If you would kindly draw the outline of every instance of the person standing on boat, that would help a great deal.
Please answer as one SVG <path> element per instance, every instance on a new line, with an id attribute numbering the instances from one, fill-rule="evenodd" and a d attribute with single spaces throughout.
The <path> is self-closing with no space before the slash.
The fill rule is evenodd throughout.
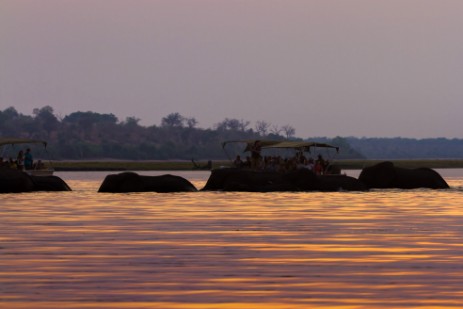
<path id="1" fill-rule="evenodd" d="M 33 157 L 30 148 L 27 148 L 24 157 L 24 165 L 26 170 L 29 170 L 33 168 Z"/>
<path id="2" fill-rule="evenodd" d="M 256 169 L 258 169 L 260 165 L 261 155 L 261 148 L 262 148 L 261 144 L 259 140 L 256 140 L 252 146 L 250 150 L 251 150 L 251 168 Z"/>
<path id="3" fill-rule="evenodd" d="M 23 150 L 20 150 L 17 156 L 16 163 L 17 169 L 19 170 L 23 170 L 24 168 L 24 154 Z"/>
<path id="4" fill-rule="evenodd" d="M 233 162 L 234 167 L 238 168 L 242 168 L 244 164 L 244 163 L 241 159 L 240 155 L 237 155 L 234 161 Z"/>
<path id="5" fill-rule="evenodd" d="M 315 163 L 314 170 L 314 171 L 317 175 L 321 175 L 324 174 L 326 167 L 326 162 L 320 154 L 319 154 L 317 159 Z"/>
<path id="6" fill-rule="evenodd" d="M 14 161 L 12 157 L 9 157 L 8 162 L 7 161 L 8 165 L 6 165 L 10 168 L 15 169 L 17 168 L 17 165 L 15 159 Z"/>

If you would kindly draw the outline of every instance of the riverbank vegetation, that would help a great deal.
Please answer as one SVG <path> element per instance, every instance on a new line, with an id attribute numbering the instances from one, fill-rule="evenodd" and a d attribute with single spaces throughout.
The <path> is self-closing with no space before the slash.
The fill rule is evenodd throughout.
<path id="1" fill-rule="evenodd" d="M 161 119 L 161 125 L 141 126 L 138 118 L 130 117 L 121 122 L 112 114 L 101 114 L 93 112 L 77 112 L 61 117 L 54 115 L 53 107 L 47 106 L 40 109 L 35 109 L 32 117 L 18 113 L 12 106 L 0 112 L 0 136 L 39 139 L 48 141 L 48 153 L 52 160 L 185 160 L 197 159 L 212 160 L 225 160 L 227 156 L 222 148 L 221 143 L 228 140 L 264 139 L 281 140 L 288 139 L 303 140 L 295 136 L 295 129 L 289 125 L 278 126 L 259 120 L 252 129 L 250 121 L 227 118 L 215 124 L 213 128 L 199 128 L 196 119 L 185 117 L 177 113 L 171 113 Z M 361 154 L 350 147 L 344 139 L 340 138 L 328 139 L 319 137 L 316 141 L 333 143 L 344 150 L 338 155 L 342 158 L 364 158 Z M 243 150 L 244 145 L 236 145 L 229 148 L 230 153 L 235 155 Z M 34 149 L 35 156 L 42 156 L 41 149 Z"/>
<path id="2" fill-rule="evenodd" d="M 46 152 L 41 148 L 33 148 L 34 157 L 59 161 L 73 161 L 72 165 L 78 165 L 77 161 L 84 161 L 83 166 L 93 161 L 95 166 L 101 166 L 101 161 L 110 162 L 105 164 L 114 165 L 114 161 L 141 161 L 140 166 L 145 166 L 149 160 L 153 162 L 148 165 L 161 169 L 170 166 L 172 160 L 178 162 L 174 165 L 186 168 L 191 165 L 191 159 L 219 162 L 243 153 L 242 145 L 234 145 L 225 152 L 220 143 L 229 140 L 264 139 L 281 140 L 305 140 L 331 144 L 340 148 L 340 153 L 333 155 L 329 154 L 327 159 L 347 160 L 349 166 L 357 166 L 361 160 L 369 159 L 388 160 L 445 159 L 449 162 L 463 158 L 463 140 L 442 138 L 421 140 L 402 138 L 310 137 L 311 136 L 298 137 L 294 128 L 290 125 L 277 125 L 262 121 L 258 121 L 253 125 L 247 120 L 227 118 L 218 122 L 212 128 L 201 128 L 196 118 L 186 117 L 178 113 L 172 113 L 161 118 L 161 125 L 141 126 L 139 118 L 129 117 L 121 121 L 112 114 L 102 114 L 89 111 L 85 112 L 78 111 L 65 116 L 55 115 L 53 108 L 49 106 L 34 109 L 32 115 L 21 114 L 12 106 L 0 112 L 0 137 L 10 137 L 40 139 L 49 142 Z M 4 157 L 16 157 L 18 149 L 15 153 L 11 153 Z M 316 150 L 309 155 L 314 157 L 318 154 Z M 166 161 L 160 165 L 154 161 Z M 131 166 L 136 163 L 120 163 Z M 439 165 L 444 163 L 438 160 Z M 324 156 L 326 152 L 320 151 Z"/>

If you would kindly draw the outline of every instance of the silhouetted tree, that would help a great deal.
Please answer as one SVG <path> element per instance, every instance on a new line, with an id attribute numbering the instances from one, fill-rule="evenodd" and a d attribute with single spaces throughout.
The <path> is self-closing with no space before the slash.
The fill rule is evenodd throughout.
<path id="1" fill-rule="evenodd" d="M 198 123 L 196 119 L 194 118 L 186 118 L 186 121 L 188 128 L 195 128 Z"/>
<path id="2" fill-rule="evenodd" d="M 218 123 L 214 126 L 216 130 L 221 131 L 227 131 L 225 130 L 236 131 L 245 132 L 250 123 L 249 121 L 235 119 L 225 118 L 224 120 Z"/>
<path id="3" fill-rule="evenodd" d="M 282 131 L 282 129 L 276 125 L 272 125 L 270 129 L 270 132 L 274 135 L 279 135 Z"/>
<path id="4" fill-rule="evenodd" d="M 257 121 L 256 124 L 255 128 L 257 132 L 258 132 L 260 136 L 264 136 L 267 135 L 267 132 L 271 124 L 265 121 Z"/>
<path id="5" fill-rule="evenodd" d="M 53 113 L 53 108 L 50 106 L 46 106 L 41 108 L 35 108 L 33 111 L 34 116 L 35 114 L 35 118 L 43 129 L 48 133 L 48 135 L 53 131 L 57 130 L 60 123 L 59 122 L 57 118 Z"/>
<path id="6" fill-rule="evenodd" d="M 125 126 L 133 126 L 131 127 L 135 126 L 135 127 L 139 126 L 140 119 L 132 116 L 133 117 L 126 117 L 126 119 L 124 123 Z"/>
<path id="7" fill-rule="evenodd" d="M 283 127 L 282 125 L 282 130 L 285 134 L 286 138 L 290 139 L 291 138 L 295 136 L 295 132 L 296 132 L 294 128 L 295 127 L 293 127 L 289 125 L 284 125 Z"/>
<path id="8" fill-rule="evenodd" d="M 178 113 L 172 113 L 163 118 L 162 119 L 161 127 L 183 127 L 183 123 L 185 119 L 184 117 L 177 112 Z"/>
<path id="9" fill-rule="evenodd" d="M 11 106 L 11 107 L 6 108 L 2 113 L 5 118 L 14 119 L 19 117 L 19 114 L 15 108 Z"/>

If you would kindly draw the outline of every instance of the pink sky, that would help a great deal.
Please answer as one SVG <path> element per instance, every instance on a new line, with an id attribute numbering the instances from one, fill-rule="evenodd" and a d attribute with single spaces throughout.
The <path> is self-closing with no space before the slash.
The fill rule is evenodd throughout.
<path id="1" fill-rule="evenodd" d="M 268 0 L 242 1 L 218 1 L 186 0 L 182 1 L 58 0 L 1 0 L 0 55 L 0 110 L 13 106 L 23 114 L 32 114 L 33 108 L 51 105 L 57 114 L 63 116 L 76 111 L 91 111 L 115 114 L 122 121 L 128 116 L 140 118 L 143 125 L 160 124 L 161 118 L 172 112 L 197 119 L 200 127 L 210 127 L 227 117 L 252 121 L 264 120 L 278 126 L 289 124 L 296 128 L 296 135 L 301 137 L 322 136 L 346 136 L 463 137 L 461 126 L 463 87 L 463 35 L 463 1 L 455 0 L 434 1 L 422 0 L 381 1 L 359 0 L 276 1 Z"/>

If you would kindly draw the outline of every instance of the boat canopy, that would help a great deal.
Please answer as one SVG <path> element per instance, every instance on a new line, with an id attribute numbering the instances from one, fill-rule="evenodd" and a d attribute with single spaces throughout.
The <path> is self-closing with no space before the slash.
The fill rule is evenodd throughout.
<path id="1" fill-rule="evenodd" d="M 332 148 L 339 152 L 339 147 L 338 147 L 324 143 L 313 142 L 301 141 L 291 141 L 283 140 L 279 141 L 271 140 L 260 140 L 254 139 L 256 140 L 241 140 L 227 141 L 222 143 L 223 150 L 227 144 L 234 143 L 245 143 L 246 145 L 244 152 L 250 151 L 251 147 L 256 141 L 260 141 L 262 150 L 263 149 L 281 148 L 285 148 L 296 149 L 302 151 L 308 151 L 312 148 Z"/>
<path id="2" fill-rule="evenodd" d="M 0 138 L 0 147 L 6 145 L 26 144 L 43 144 L 45 148 L 47 146 L 47 142 L 42 140 L 29 139 L 17 138 Z"/>

